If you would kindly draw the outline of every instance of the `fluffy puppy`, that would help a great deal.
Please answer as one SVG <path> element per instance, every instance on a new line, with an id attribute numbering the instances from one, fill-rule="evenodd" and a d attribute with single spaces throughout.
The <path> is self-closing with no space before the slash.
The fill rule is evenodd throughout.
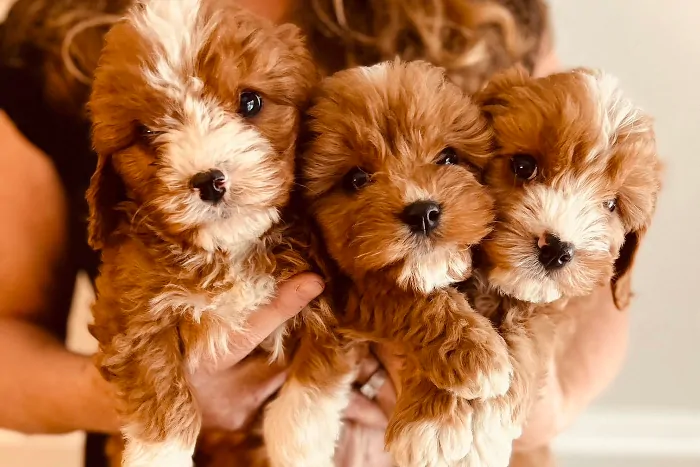
<path id="1" fill-rule="evenodd" d="M 389 62 L 366 68 L 356 68 L 338 73 L 322 82 L 308 113 L 308 140 L 300 162 L 303 184 L 310 211 L 319 226 L 328 251 L 348 285 L 335 288 L 345 296 L 336 300 L 339 325 L 334 331 L 345 341 L 303 336 L 286 384 L 267 410 L 264 426 L 267 448 L 274 466 L 330 466 L 340 427 L 340 411 L 345 407 L 356 368 L 352 363 L 358 344 L 367 341 L 400 345 L 406 356 L 402 390 L 385 438 L 398 466 L 460 465 L 471 445 L 471 410 L 466 400 L 499 396 L 508 390 L 511 369 L 505 344 L 488 319 L 473 312 L 467 301 L 451 284 L 468 278 L 471 272 L 471 250 L 491 229 L 493 201 L 474 173 L 490 156 L 492 134 L 486 120 L 457 86 L 447 81 L 443 70 L 422 62 Z"/>
<path id="2" fill-rule="evenodd" d="M 472 281 L 470 290 L 476 309 L 494 319 L 509 346 L 514 372 L 513 384 L 505 396 L 488 401 L 474 401 L 474 449 L 470 455 L 473 464 L 491 467 L 507 466 L 513 438 L 518 437 L 530 404 L 535 400 L 537 386 L 551 355 L 555 328 L 564 315 L 560 312 L 568 298 L 590 294 L 595 287 L 608 283 L 612 286 L 615 304 L 622 310 L 630 303 L 629 277 L 635 254 L 652 218 L 661 184 L 660 169 L 651 119 L 621 93 L 616 79 L 599 71 L 578 69 L 533 80 L 520 70 L 513 70 L 495 78 L 477 98 L 495 133 L 497 150 L 485 168 L 484 179 L 496 201 L 497 220 L 494 229 L 482 244 L 484 260 L 476 275 L 481 281 Z"/>
<path id="3" fill-rule="evenodd" d="M 244 331 L 249 314 L 272 299 L 278 282 L 307 267 L 294 252 L 286 250 L 281 213 L 288 200 L 294 177 L 294 151 L 302 108 L 315 81 L 315 68 L 295 27 L 276 27 L 243 11 L 229 1 L 205 0 L 154 1 L 137 3 L 110 32 L 96 72 L 90 104 L 93 123 L 93 143 L 99 159 L 87 195 L 90 208 L 89 242 L 102 253 L 92 331 L 99 342 L 97 364 L 118 395 L 126 443 L 124 466 L 189 466 L 202 419 L 187 377 L 191 372 L 228 352 L 231 331 Z M 282 329 L 270 342 L 274 354 L 281 351 Z"/>

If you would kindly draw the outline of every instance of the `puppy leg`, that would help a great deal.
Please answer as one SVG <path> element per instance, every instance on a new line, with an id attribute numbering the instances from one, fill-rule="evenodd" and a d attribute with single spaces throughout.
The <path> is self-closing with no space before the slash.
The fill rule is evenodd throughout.
<path id="1" fill-rule="evenodd" d="M 443 467 L 459 465 L 469 453 L 472 445 L 472 410 L 468 401 L 457 396 L 451 392 L 437 388 L 428 380 L 416 378 L 408 378 L 404 384 L 386 433 L 386 445 L 396 464 L 400 467 Z"/>
<path id="2" fill-rule="evenodd" d="M 414 349 L 409 349 L 408 354 L 416 357 L 418 368 L 435 386 L 452 392 L 467 399 L 487 399 L 505 394 L 510 385 L 511 376 L 513 371 L 506 343 L 488 319 L 474 312 L 462 295 L 455 291 L 431 297 L 422 304 L 423 308 L 420 313 L 422 322 L 415 326 L 410 339 Z"/>
<path id="3" fill-rule="evenodd" d="M 335 448 L 342 427 L 341 416 L 349 401 L 352 382 L 355 379 L 357 364 L 355 355 L 343 353 L 332 336 L 322 337 L 305 334 L 298 350 L 293 359 L 289 378 L 276 399 L 271 402 L 266 410 L 263 427 L 265 440 L 271 465 L 275 467 L 332 467 Z"/>
<path id="4" fill-rule="evenodd" d="M 114 338 L 110 347 L 101 356 L 101 370 L 115 387 L 118 398 L 122 404 L 120 408 L 123 421 L 122 431 L 126 442 L 121 464 L 126 467 L 191 467 L 196 439 L 201 425 L 201 418 L 184 372 L 177 333 L 174 329 L 168 329 L 155 334 L 140 333 L 132 336 L 121 335 Z"/>
<path id="5" fill-rule="evenodd" d="M 549 350 L 553 337 L 553 323 L 545 313 L 536 314 L 514 307 L 506 312 L 499 326 L 499 330 L 507 342 L 514 371 L 512 383 L 507 393 L 503 396 L 487 400 L 476 400 L 471 402 L 474 410 L 473 426 L 474 434 L 473 449 L 469 454 L 465 466 L 474 467 L 508 467 L 514 440 L 521 436 L 523 427 L 530 408 L 537 395 L 539 384 L 546 370 L 546 364 L 551 354 Z"/>

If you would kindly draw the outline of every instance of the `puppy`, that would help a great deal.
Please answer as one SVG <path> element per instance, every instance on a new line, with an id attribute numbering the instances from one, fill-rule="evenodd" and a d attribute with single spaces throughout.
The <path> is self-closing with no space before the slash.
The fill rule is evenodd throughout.
<path id="1" fill-rule="evenodd" d="M 494 320 L 509 346 L 514 372 L 513 383 L 505 396 L 486 401 L 474 401 L 474 449 L 470 454 L 471 464 L 492 467 L 507 466 L 513 439 L 519 437 L 524 419 L 536 398 L 537 384 L 550 360 L 557 325 L 564 316 L 561 311 L 568 298 L 590 294 L 598 286 L 611 283 L 615 303 L 620 310 L 628 306 L 630 273 L 637 249 L 652 220 L 661 183 L 661 164 L 657 154 L 651 119 L 621 93 L 615 78 L 598 71 L 578 69 L 533 80 L 520 70 L 513 70 L 496 77 L 476 98 L 494 129 L 497 149 L 486 166 L 484 179 L 496 201 L 496 221 L 494 229 L 482 244 L 483 261 L 470 285 L 471 299 L 477 309 Z"/>
<path id="2" fill-rule="evenodd" d="M 340 429 L 340 412 L 346 405 L 356 370 L 354 354 L 362 342 L 391 343 L 401 347 L 407 357 L 401 392 L 386 435 L 387 446 L 399 466 L 461 465 L 470 448 L 472 419 L 468 400 L 504 395 L 509 386 L 511 369 L 505 344 L 488 319 L 473 312 L 464 296 L 450 285 L 467 278 L 471 272 L 471 250 L 491 229 L 493 201 L 474 173 L 491 156 L 492 132 L 477 108 L 457 86 L 448 82 L 443 70 L 423 62 L 403 63 L 397 61 L 339 72 L 322 82 L 308 113 L 308 133 L 300 165 L 309 210 L 319 226 L 328 251 L 348 285 L 336 288 L 336 314 L 339 324 L 327 338 L 303 336 L 287 382 L 267 411 L 263 431 L 273 466 L 329 466 Z"/>
<path id="3" fill-rule="evenodd" d="M 202 421 L 187 375 L 228 352 L 231 331 L 245 331 L 247 316 L 273 298 L 278 282 L 307 267 L 298 255 L 285 249 L 284 226 L 280 219 L 293 183 L 295 145 L 302 108 L 314 83 L 316 70 L 295 27 L 278 27 L 255 18 L 228 1 L 208 0 L 151 1 L 137 3 L 108 34 L 95 77 L 90 104 L 98 163 L 87 196 L 90 209 L 89 240 L 92 247 L 101 251 L 102 259 L 92 331 L 99 342 L 97 364 L 105 378 L 112 383 L 119 400 L 125 440 L 124 466 L 189 466 Z M 282 329 L 269 342 L 273 353 L 281 353 Z"/>

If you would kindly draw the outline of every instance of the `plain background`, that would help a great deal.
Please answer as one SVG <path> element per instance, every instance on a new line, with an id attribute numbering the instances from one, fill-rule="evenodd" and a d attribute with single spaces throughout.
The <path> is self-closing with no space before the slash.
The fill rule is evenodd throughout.
<path id="1" fill-rule="evenodd" d="M 558 50 L 563 66 L 598 66 L 619 77 L 628 94 L 656 118 L 660 153 L 666 162 L 665 185 L 655 222 L 645 241 L 637 263 L 634 283 L 637 296 L 631 310 L 631 349 L 625 368 L 616 382 L 556 444 L 564 467 L 681 467 L 700 466 L 700 315 L 695 292 L 700 290 L 700 249 L 695 245 L 700 229 L 700 35 L 700 0 L 550 0 Z M 81 435 L 63 437 L 25 437 L 10 433 L 0 433 L 0 465 L 7 467 L 78 467 Z M 84 313 L 74 316 L 72 345 L 88 351 L 91 347 L 84 330 Z M 90 299 L 89 291 L 82 289 L 76 309 L 83 312 Z M 9 0 L 0 0 L 0 14 Z"/>

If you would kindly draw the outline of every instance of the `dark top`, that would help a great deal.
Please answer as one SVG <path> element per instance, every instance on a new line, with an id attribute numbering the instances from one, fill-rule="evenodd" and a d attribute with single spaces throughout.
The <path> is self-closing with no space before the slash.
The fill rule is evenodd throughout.
<path id="1" fill-rule="evenodd" d="M 31 70 L 12 68 L 0 62 L 0 109 L 4 110 L 24 136 L 51 158 L 56 168 L 68 199 L 68 211 L 69 243 L 68 250 L 56 273 L 56 284 L 52 294 L 53 300 L 50 327 L 61 339 L 65 339 L 67 323 L 76 275 L 79 270 L 85 270 L 93 280 L 97 273 L 98 255 L 88 247 L 86 236 L 87 205 L 85 199 L 85 193 L 97 159 L 90 147 L 88 122 L 64 114 L 48 105 L 42 94 L 42 85 Z M 105 436 L 88 434 L 85 452 L 85 467 L 102 467 L 107 465 L 104 453 Z M 27 196 L 27 193 L 17 193 L 17 196 Z M 2 37 L 2 25 L 0 25 L 0 37 Z M 0 146 L 0 157 L 2 157 L 2 146 Z"/>

